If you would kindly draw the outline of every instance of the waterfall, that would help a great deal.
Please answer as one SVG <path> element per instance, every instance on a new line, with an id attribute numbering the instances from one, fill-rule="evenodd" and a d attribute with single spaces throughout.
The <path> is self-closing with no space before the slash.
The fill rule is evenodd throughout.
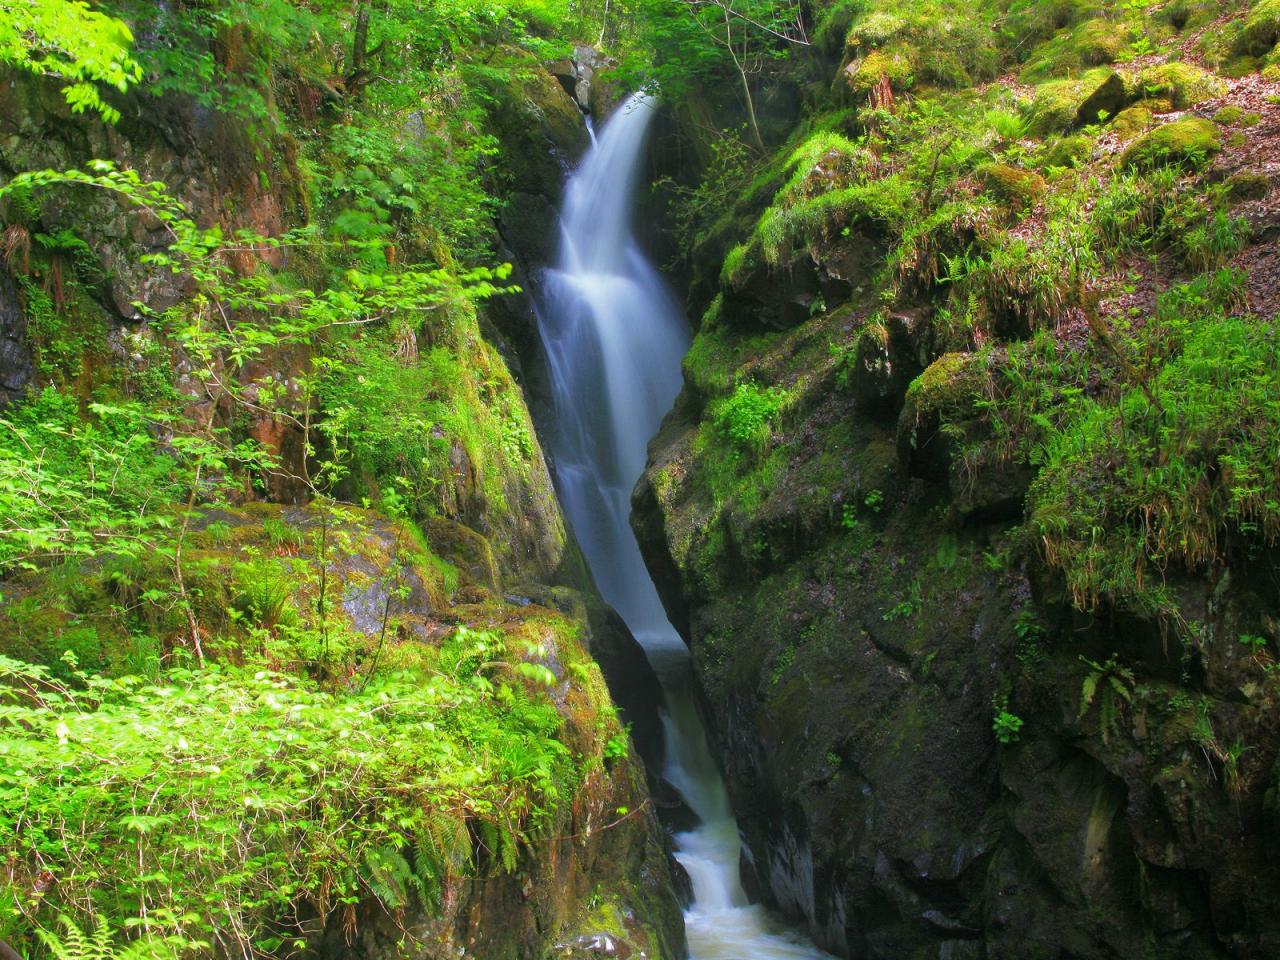
<path id="1" fill-rule="evenodd" d="M 700 819 L 697 828 L 676 836 L 677 857 L 691 877 L 694 899 L 685 917 L 692 960 L 761 960 L 826 957 L 799 936 L 786 931 L 760 907 L 750 905 L 739 881 L 740 836 L 693 700 L 693 681 L 687 649 L 668 621 L 629 525 L 630 493 L 644 469 L 647 445 L 681 388 L 681 361 L 691 342 L 685 318 L 661 277 L 640 250 L 631 230 L 631 213 L 645 134 L 655 109 L 645 94 L 635 94 L 617 109 L 568 183 L 562 213 L 561 249 L 556 267 L 545 274 L 538 324 L 550 371 L 555 414 L 549 442 L 561 501 L 602 595 L 620 613 L 645 650 L 666 692 L 666 777 Z"/>

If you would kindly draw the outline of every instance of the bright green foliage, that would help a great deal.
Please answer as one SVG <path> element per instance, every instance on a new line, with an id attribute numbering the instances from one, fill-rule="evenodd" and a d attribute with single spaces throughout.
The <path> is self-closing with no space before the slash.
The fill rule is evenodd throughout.
<path id="1" fill-rule="evenodd" d="M 743 450 L 759 450 L 768 441 L 775 419 L 787 402 L 787 392 L 777 387 L 762 388 L 753 383 L 742 383 L 737 386 L 731 395 L 719 403 L 714 414 L 716 425 L 730 442 Z"/>
<path id="2" fill-rule="evenodd" d="M 523 838 L 536 831 L 571 785 L 574 766 L 556 735 L 562 719 L 547 699 L 494 670 L 507 647 L 501 636 L 458 630 L 428 676 L 383 676 L 354 693 L 327 693 L 298 678 L 270 672 L 227 668 L 168 672 L 159 683 L 79 674 L 75 686 L 64 685 L 40 667 L 0 657 L 5 694 L 0 723 L 0 790 L 6 863 L 10 864 L 0 929 L 60 911 L 130 918 L 149 936 L 273 951 L 289 930 L 274 923 L 304 899 L 322 914 L 373 895 L 393 910 L 414 898 L 432 906 L 461 875 L 489 863 L 512 870 Z M 32 898 L 29 891 L 45 869 L 57 880 L 47 896 Z M 468 820 L 484 846 L 474 850 Z"/>
<path id="3" fill-rule="evenodd" d="M 1166 300 L 1157 341 L 1166 358 L 1146 384 L 1131 384 L 1112 400 L 1080 400 L 1068 421 L 1044 444 L 1044 466 L 1031 492 L 1030 515 L 1045 544 L 1049 561 L 1063 570 L 1077 603 L 1091 607 L 1106 595 L 1146 609 L 1163 609 L 1161 574 L 1172 565 L 1195 571 L 1217 561 L 1235 538 L 1272 543 L 1280 532 L 1280 493 L 1273 455 L 1280 440 L 1280 325 L 1224 315 L 1202 286 L 1187 288 Z"/>
<path id="4" fill-rule="evenodd" d="M 63 91 L 74 113 L 95 112 L 111 123 L 119 119 L 119 111 L 103 101 L 98 85 L 104 85 L 122 92 L 142 78 L 142 67 L 129 55 L 133 36 L 124 22 L 91 9 L 89 4 L 80 0 L 1 0 L 0 5 L 0 62 L 38 75 L 54 77 L 66 81 Z"/>
<path id="5" fill-rule="evenodd" d="M 146 937 L 133 941 L 122 947 L 116 946 L 116 932 L 109 921 L 100 916 L 96 918 L 92 932 L 86 932 L 74 920 L 64 915 L 59 918 L 60 934 L 47 928 L 38 931 L 40 941 L 55 960 L 169 960 L 180 955 L 183 944 L 181 938 Z"/>
<path id="6" fill-rule="evenodd" d="M 130 556 L 150 551 L 175 523 L 170 506 L 185 499 L 200 471 L 224 471 L 237 457 L 252 458 L 251 450 L 226 450 L 191 437 L 177 442 L 164 454 L 147 426 L 157 423 L 156 415 L 137 404 L 94 405 L 91 419 L 82 418 L 77 401 L 49 388 L 27 402 L 9 419 L 0 418 L 0 574 L 62 558 L 105 554 Z"/>
<path id="7" fill-rule="evenodd" d="M 1024 723 L 1024 719 L 1008 710 L 1008 696 L 998 696 L 993 699 L 993 712 L 992 729 L 998 741 L 1002 744 L 1008 745 L 1017 742 Z"/>

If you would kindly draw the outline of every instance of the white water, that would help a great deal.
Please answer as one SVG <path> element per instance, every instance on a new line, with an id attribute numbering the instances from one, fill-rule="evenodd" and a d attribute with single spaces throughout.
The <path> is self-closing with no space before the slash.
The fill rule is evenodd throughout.
<path id="1" fill-rule="evenodd" d="M 697 829 L 676 836 L 677 857 L 691 878 L 694 898 L 685 918 L 692 960 L 776 960 L 827 956 L 797 935 L 788 933 L 760 907 L 750 905 L 739 881 L 740 835 L 695 707 L 687 648 L 668 621 L 629 526 L 630 493 L 644 468 L 647 444 L 681 388 L 681 360 L 689 345 L 688 325 L 662 279 L 640 251 L 631 230 L 631 210 L 644 137 L 654 109 L 646 97 L 636 94 L 617 110 L 568 184 L 563 208 L 561 250 L 557 267 L 546 274 L 538 324 L 550 367 L 556 419 L 550 445 L 561 499 L 601 593 L 621 614 L 647 652 L 667 695 L 665 776 L 701 820 Z"/>

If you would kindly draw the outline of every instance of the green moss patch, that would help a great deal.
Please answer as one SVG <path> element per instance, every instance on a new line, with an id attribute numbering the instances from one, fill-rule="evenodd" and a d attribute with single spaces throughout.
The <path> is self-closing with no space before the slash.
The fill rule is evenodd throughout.
<path id="1" fill-rule="evenodd" d="M 1096 122 L 1104 115 L 1114 115 L 1125 106 L 1129 95 L 1122 77 L 1113 70 L 1098 68 L 1090 71 L 1078 78 L 1053 81 L 1041 85 L 1036 91 L 1030 114 L 1030 132 L 1042 136 L 1050 133 L 1067 131 L 1077 126 Z"/>
<path id="2" fill-rule="evenodd" d="M 1187 63 L 1171 62 L 1145 69 L 1139 74 L 1137 82 L 1139 87 L 1146 96 L 1167 98 L 1175 109 L 1185 109 L 1211 98 L 1222 96 L 1227 90 L 1227 84 L 1216 76 Z"/>
<path id="3" fill-rule="evenodd" d="M 976 172 L 976 176 L 989 192 L 995 196 L 1008 208 L 1016 212 L 1023 212 L 1037 204 L 1044 195 L 1046 187 L 1044 179 L 1036 173 L 1020 169 L 1007 164 L 994 163 L 985 165 Z"/>
<path id="4" fill-rule="evenodd" d="M 1222 148 L 1218 128 L 1210 121 L 1199 118 L 1186 118 L 1158 127 L 1132 143 L 1121 156 L 1120 164 L 1122 168 L 1149 169 L 1160 166 L 1180 166 L 1194 168 L 1202 166 L 1214 157 Z"/>

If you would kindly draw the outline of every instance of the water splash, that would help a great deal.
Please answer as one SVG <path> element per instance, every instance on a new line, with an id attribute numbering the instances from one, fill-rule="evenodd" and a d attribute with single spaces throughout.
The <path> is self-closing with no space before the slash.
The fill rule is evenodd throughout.
<path id="1" fill-rule="evenodd" d="M 632 231 L 631 216 L 644 138 L 654 110 L 648 97 L 637 93 L 619 107 L 566 187 L 559 263 L 546 273 L 538 326 L 550 369 L 555 415 L 550 441 L 560 498 L 603 597 L 617 609 L 648 654 L 666 691 L 666 778 L 699 817 L 699 827 L 676 836 L 677 856 L 691 878 L 694 898 L 685 918 L 692 960 L 779 960 L 827 956 L 802 938 L 783 929 L 760 906 L 750 906 L 739 878 L 740 835 L 695 707 L 688 651 L 667 619 L 628 522 L 631 491 L 644 469 L 647 445 L 681 388 L 681 361 L 691 342 L 685 318 L 661 277 L 640 251 Z"/>

